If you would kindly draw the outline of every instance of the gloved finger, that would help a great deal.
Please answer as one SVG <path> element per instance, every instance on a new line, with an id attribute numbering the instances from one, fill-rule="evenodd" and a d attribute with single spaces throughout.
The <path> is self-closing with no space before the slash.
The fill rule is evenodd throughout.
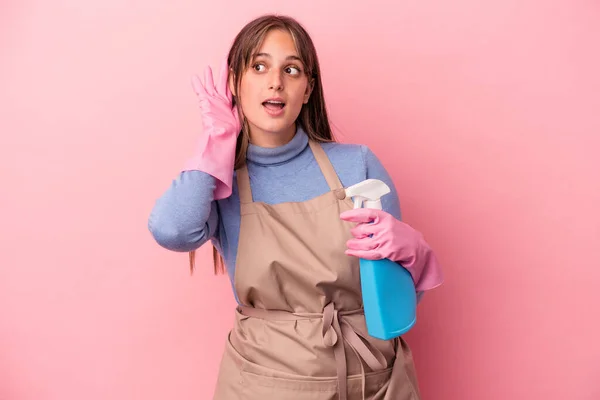
<path id="1" fill-rule="evenodd" d="M 217 92 L 222 96 L 231 100 L 228 96 L 228 82 L 229 70 L 226 56 L 221 63 L 221 67 L 219 79 L 217 88 Z"/>
<path id="2" fill-rule="evenodd" d="M 237 105 L 232 108 L 232 113 L 237 122 L 238 126 L 239 124 L 239 129 L 241 129 L 241 125 L 240 118 Z"/>
<path id="3" fill-rule="evenodd" d="M 360 224 L 352 228 L 350 232 L 352 236 L 359 239 L 367 237 L 372 236 L 374 233 L 369 225 L 372 225 L 370 224 Z"/>
<path id="4" fill-rule="evenodd" d="M 205 93 L 205 92 L 204 88 L 200 79 L 197 75 L 193 75 L 191 78 L 191 84 L 194 91 L 197 95 L 199 95 Z"/>
<path id="5" fill-rule="evenodd" d="M 207 66 L 204 71 L 204 87 L 207 94 L 211 95 L 211 96 L 216 94 L 213 78 L 212 70 L 210 66 Z"/>
<path id="6" fill-rule="evenodd" d="M 365 223 L 360 223 L 354 227 L 350 230 L 351 234 L 356 238 L 361 238 L 370 236 L 380 232 L 380 228 L 377 224 Z"/>
<path id="7" fill-rule="evenodd" d="M 352 210 L 346 211 L 340 214 L 340 219 L 347 221 L 361 223 L 365 223 L 377 220 L 378 215 L 377 210 L 371 209 L 354 209 Z"/>
<path id="8" fill-rule="evenodd" d="M 383 258 L 383 257 L 380 253 L 375 250 L 366 251 L 362 250 L 351 250 L 349 249 L 345 251 L 346 256 L 347 255 L 365 259 L 372 260 L 378 260 Z"/>
<path id="9" fill-rule="evenodd" d="M 232 104 L 232 100 L 233 96 L 229 86 L 229 84 L 226 85 L 226 90 L 225 95 L 230 104 Z"/>
<path id="10" fill-rule="evenodd" d="M 347 241 L 346 245 L 348 249 L 353 250 L 363 250 L 367 251 L 369 250 L 373 250 L 379 247 L 379 241 L 371 237 L 366 237 L 359 239 L 351 239 Z"/>

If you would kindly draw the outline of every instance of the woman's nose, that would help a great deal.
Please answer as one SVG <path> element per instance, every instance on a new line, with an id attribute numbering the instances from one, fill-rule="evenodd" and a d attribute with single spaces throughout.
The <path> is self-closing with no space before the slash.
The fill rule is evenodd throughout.
<path id="1" fill-rule="evenodd" d="M 276 70 L 275 70 L 271 72 L 270 76 L 269 85 L 269 89 L 276 90 L 281 90 L 283 87 L 283 81 L 280 72 Z"/>

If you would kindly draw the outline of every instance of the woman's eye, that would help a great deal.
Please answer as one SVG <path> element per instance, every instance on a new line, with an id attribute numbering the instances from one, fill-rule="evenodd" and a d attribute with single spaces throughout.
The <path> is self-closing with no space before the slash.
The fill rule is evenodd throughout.
<path id="1" fill-rule="evenodd" d="M 301 72 L 300 69 L 294 66 L 290 66 L 285 69 L 286 73 L 290 74 L 291 75 L 297 75 Z"/>
<path id="2" fill-rule="evenodd" d="M 253 68 L 256 69 L 254 70 L 258 72 L 262 72 L 264 71 L 266 67 L 262 64 L 255 64 Z"/>

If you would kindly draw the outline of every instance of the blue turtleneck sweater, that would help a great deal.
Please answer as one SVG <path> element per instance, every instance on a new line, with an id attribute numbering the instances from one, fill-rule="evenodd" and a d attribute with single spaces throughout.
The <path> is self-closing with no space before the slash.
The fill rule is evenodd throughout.
<path id="1" fill-rule="evenodd" d="M 232 285 L 234 275 L 240 224 L 240 204 L 235 176 L 232 195 L 225 199 L 214 201 L 215 178 L 201 171 L 183 171 L 157 200 L 149 217 L 148 228 L 159 245 L 172 251 L 187 252 L 198 248 L 210 240 L 223 257 Z M 323 194 L 330 190 L 308 144 L 308 136 L 299 126 L 291 142 L 276 148 L 266 148 L 250 145 L 247 154 L 247 161 L 253 200 L 270 204 L 286 202 L 302 202 Z M 390 186 L 392 192 L 382 198 L 383 210 L 400 219 L 401 215 L 398 195 L 388 173 L 370 149 L 362 145 L 334 143 L 324 143 L 323 147 L 345 188 L 368 178 L 380 179 Z"/>

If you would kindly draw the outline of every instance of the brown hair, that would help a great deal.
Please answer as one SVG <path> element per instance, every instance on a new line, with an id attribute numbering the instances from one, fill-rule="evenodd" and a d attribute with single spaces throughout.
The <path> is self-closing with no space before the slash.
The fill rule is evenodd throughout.
<path id="1" fill-rule="evenodd" d="M 233 75 L 233 84 L 238 94 L 242 76 L 250 65 L 269 31 L 277 29 L 289 32 L 295 44 L 299 56 L 304 66 L 305 73 L 313 86 L 312 92 L 307 103 L 303 105 L 296 122 L 300 124 L 311 140 L 318 142 L 331 142 L 335 141 L 330 125 L 327 113 L 324 96 L 319 63 L 316 50 L 311 38 L 303 26 L 291 17 L 269 14 L 257 18 L 245 25 L 235 38 L 228 55 L 228 64 Z M 242 167 L 246 161 L 246 154 L 250 140 L 248 125 L 240 109 L 239 115 L 243 117 L 242 126 L 242 131 L 238 137 L 236 148 L 235 169 Z M 216 274 L 225 273 L 225 268 L 223 258 L 214 247 L 213 250 L 214 270 Z M 193 272 L 195 261 L 195 251 L 189 252 L 190 271 Z"/>

